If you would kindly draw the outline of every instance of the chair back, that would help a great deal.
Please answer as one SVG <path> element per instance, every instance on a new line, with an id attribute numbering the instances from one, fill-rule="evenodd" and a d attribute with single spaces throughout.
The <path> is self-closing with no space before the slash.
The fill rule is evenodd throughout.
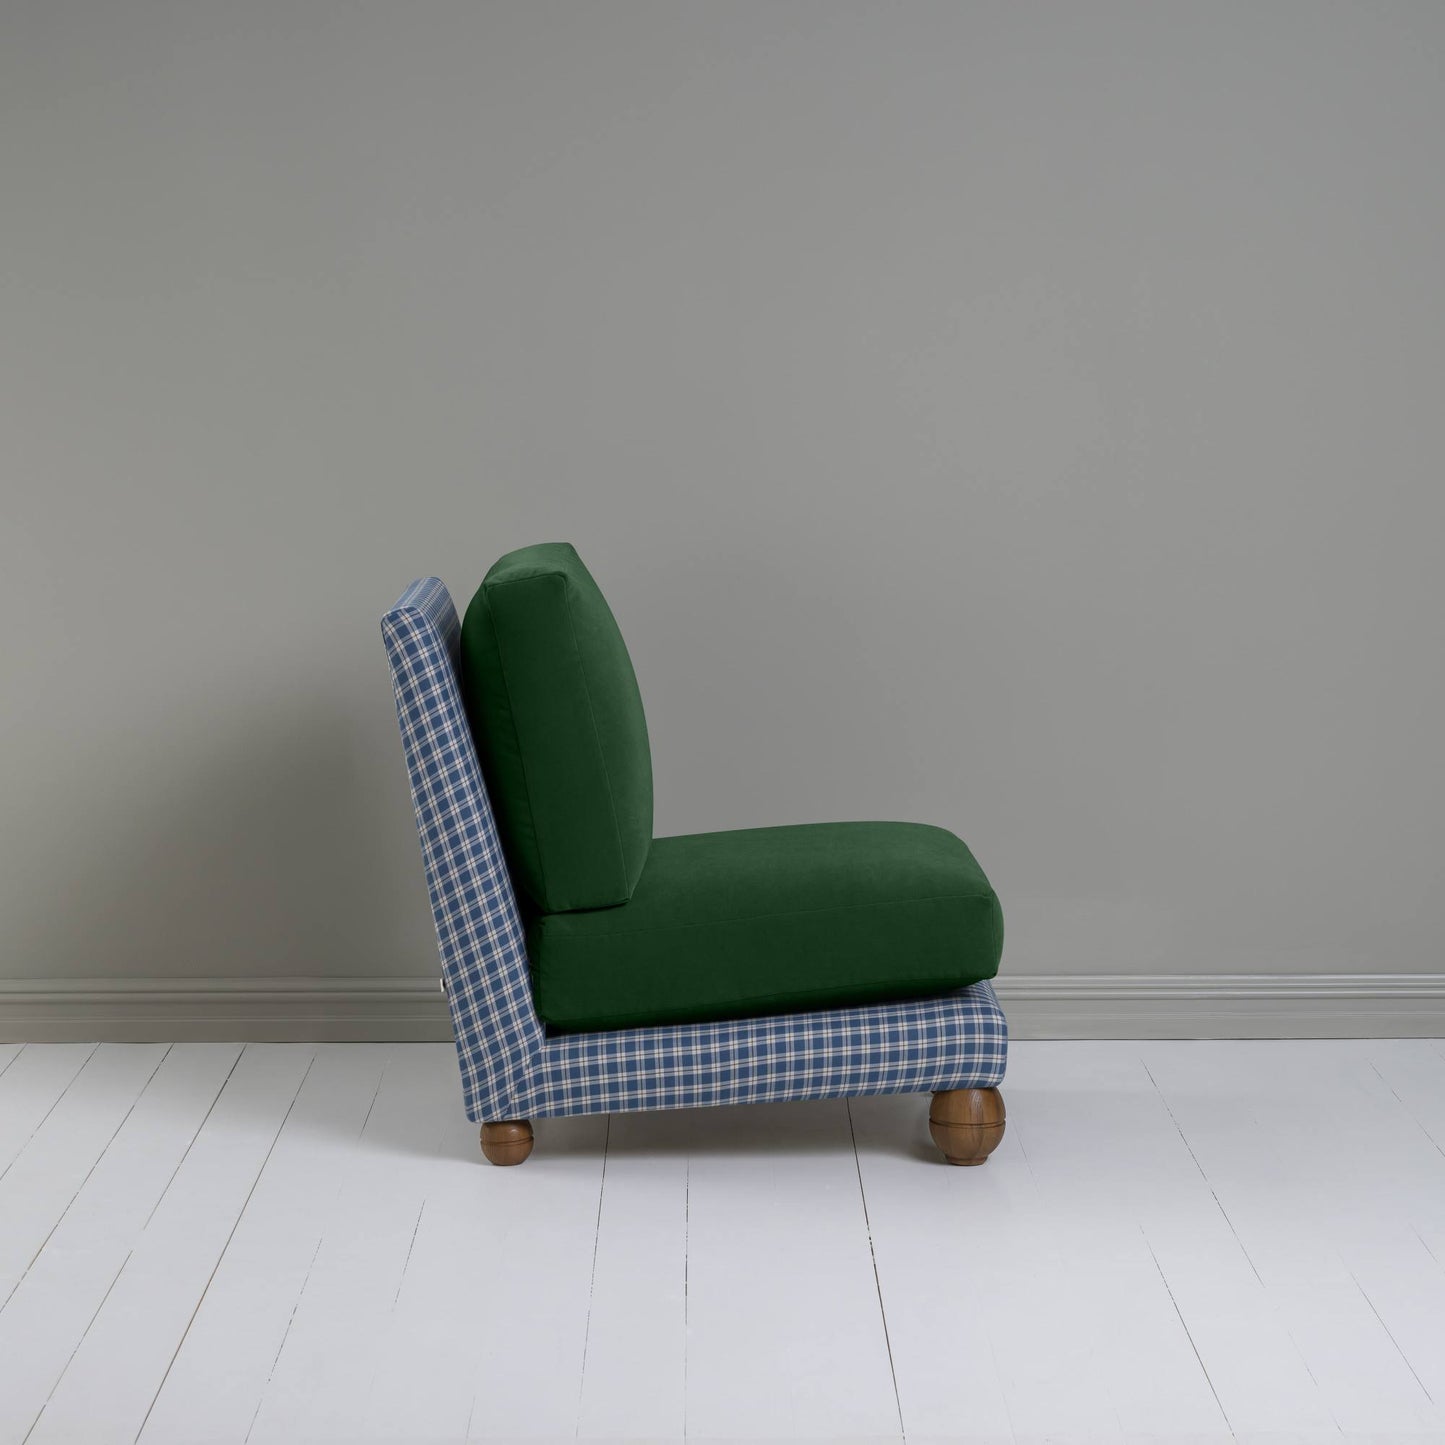
<path id="1" fill-rule="evenodd" d="M 430 576 L 412 583 L 382 619 L 382 632 L 391 669 L 397 710 L 469 1117 L 474 1121 L 512 1118 L 511 1100 L 520 1097 L 545 1035 L 534 1006 L 522 924 L 460 691 L 458 673 L 459 623 L 453 602 L 441 580 Z"/>

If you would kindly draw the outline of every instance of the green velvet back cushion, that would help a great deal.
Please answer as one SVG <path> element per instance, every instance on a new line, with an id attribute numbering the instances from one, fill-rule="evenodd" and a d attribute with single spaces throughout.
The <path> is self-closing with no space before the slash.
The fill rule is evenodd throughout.
<path id="1" fill-rule="evenodd" d="M 552 542 L 508 553 L 490 569 L 466 611 L 461 638 L 462 677 L 467 706 L 512 877 L 538 910 L 547 913 L 612 906 L 629 900 L 649 855 L 653 820 L 651 759 L 643 708 L 631 660 L 610 608 L 572 545 Z"/>

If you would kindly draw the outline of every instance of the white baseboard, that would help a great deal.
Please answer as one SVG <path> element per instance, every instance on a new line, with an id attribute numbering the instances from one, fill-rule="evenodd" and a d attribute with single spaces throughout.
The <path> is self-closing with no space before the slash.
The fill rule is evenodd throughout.
<path id="1" fill-rule="evenodd" d="M 1445 1037 L 1445 974 L 1333 975 L 1004 975 L 996 984 L 1014 1039 Z M 434 978 L 188 979 L 130 979 L 0 980 L 0 1042 L 207 1040 L 289 1041 L 450 1040 L 449 1020 Z"/>
<path id="2" fill-rule="evenodd" d="M 1445 1037 L 1445 974 L 1222 975 L 1097 975 L 1001 976 L 995 984 L 1014 1039 Z"/>
<path id="3" fill-rule="evenodd" d="M 452 1037 L 445 1003 L 433 978 L 132 978 L 124 979 L 0 980 L 0 1041 L 303 1041 L 448 1040 Z"/>

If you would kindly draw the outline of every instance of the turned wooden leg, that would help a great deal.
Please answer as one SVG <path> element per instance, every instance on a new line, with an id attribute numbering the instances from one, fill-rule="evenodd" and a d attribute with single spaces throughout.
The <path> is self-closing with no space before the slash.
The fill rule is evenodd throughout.
<path id="1" fill-rule="evenodd" d="M 529 1156 L 533 1147 L 533 1132 L 529 1120 L 482 1123 L 480 1137 L 482 1153 L 491 1164 L 499 1166 L 521 1165 Z"/>
<path id="2" fill-rule="evenodd" d="M 1001 1140 L 1005 1131 L 1005 1107 L 998 1088 L 938 1091 L 932 1095 L 929 1118 L 930 1134 L 951 1165 L 982 1165 Z"/>

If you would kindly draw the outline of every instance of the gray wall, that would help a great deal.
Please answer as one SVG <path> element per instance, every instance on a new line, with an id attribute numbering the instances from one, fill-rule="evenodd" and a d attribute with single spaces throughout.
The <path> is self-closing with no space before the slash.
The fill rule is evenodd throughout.
<path id="1" fill-rule="evenodd" d="M 877 815 L 939 822 L 969 839 L 1006 901 L 1013 972 L 1428 971 L 1442 968 L 1445 693 L 1439 647 L 1445 588 L 1445 5 L 1207 4 L 168 4 L 6 0 L 0 25 L 0 382 L 4 645 L 0 975 L 430 975 L 434 950 L 376 620 L 407 580 L 436 571 L 464 601 L 496 554 L 534 539 L 574 540 L 608 592 L 633 648 L 654 735 L 660 833 Z"/>

